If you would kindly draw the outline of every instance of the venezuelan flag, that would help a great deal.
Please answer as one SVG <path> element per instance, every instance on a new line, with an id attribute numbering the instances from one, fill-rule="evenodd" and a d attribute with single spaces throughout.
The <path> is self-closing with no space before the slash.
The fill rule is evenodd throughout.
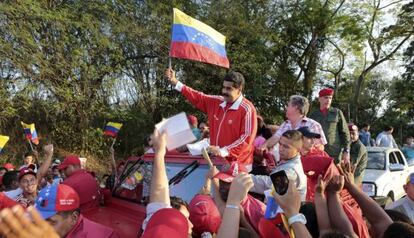
<path id="1" fill-rule="evenodd" d="M 174 7 L 174 15 L 172 31 L 172 38 L 170 50 L 170 57 L 183 58 L 207 63 L 217 65 L 222 67 L 229 68 L 229 61 L 226 55 L 225 42 L 226 37 L 209 26 L 204 23 L 193 18 L 187 15 Z"/>
<path id="2" fill-rule="evenodd" d="M 117 137 L 117 135 L 119 131 L 123 124 L 122 123 L 108 122 L 106 126 L 105 125 L 104 134 L 105 135 L 113 137 Z"/>
<path id="3" fill-rule="evenodd" d="M 39 143 L 39 141 L 35 127 L 35 125 L 34 123 L 30 124 L 27 124 L 23 122 L 21 122 L 21 124 L 23 128 L 26 138 L 36 145 L 40 144 Z"/>
<path id="4" fill-rule="evenodd" d="M 7 136 L 0 135 L 0 152 L 1 152 L 8 141 L 9 139 L 9 137 Z"/>

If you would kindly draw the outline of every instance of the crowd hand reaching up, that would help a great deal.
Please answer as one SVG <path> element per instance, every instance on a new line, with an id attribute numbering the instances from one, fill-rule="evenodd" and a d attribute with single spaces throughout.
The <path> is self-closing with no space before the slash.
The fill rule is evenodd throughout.
<path id="1" fill-rule="evenodd" d="M 153 134 L 151 135 L 153 143 L 153 147 L 155 152 L 160 152 L 165 153 L 166 151 L 166 132 L 161 133 L 156 129 L 155 129 Z"/>
<path id="2" fill-rule="evenodd" d="M 4 209 L 0 212 L 0 232 L 4 237 L 11 238 L 41 238 L 45 237 L 52 238 L 59 238 L 59 236 L 51 225 L 41 218 L 40 214 L 36 210 L 34 207 L 29 207 L 27 211 L 31 218 L 31 220 L 25 213 L 23 209 L 20 205 L 17 205 L 12 208 L 8 208 Z"/>
<path id="3" fill-rule="evenodd" d="M 227 201 L 227 204 L 238 206 L 239 206 L 241 201 L 246 197 L 248 192 L 253 186 L 253 181 L 250 175 L 245 173 L 241 173 L 236 176 L 231 184 Z"/>
<path id="4" fill-rule="evenodd" d="M 207 147 L 207 149 L 208 153 L 214 156 L 220 156 L 220 148 L 217 146 L 211 146 Z"/>
<path id="5" fill-rule="evenodd" d="M 47 144 L 49 145 L 45 145 L 43 148 L 43 150 L 46 156 L 49 157 L 53 156 L 54 149 L 53 144 Z"/>
<path id="6" fill-rule="evenodd" d="M 344 176 L 340 175 L 336 175 L 332 177 L 327 186 L 326 189 L 329 192 L 327 193 L 335 194 L 340 193 L 344 186 Z"/>
<path id="7" fill-rule="evenodd" d="M 283 210 L 287 218 L 289 218 L 294 215 L 298 214 L 300 209 L 301 203 L 301 198 L 299 193 L 295 185 L 295 181 L 293 180 L 289 180 L 289 183 L 287 192 L 283 195 L 279 195 L 278 193 L 274 192 L 273 196 L 276 201 L 280 206 Z"/>
<path id="8" fill-rule="evenodd" d="M 167 78 L 170 83 L 170 84 L 175 85 L 179 82 L 178 81 L 176 78 L 175 71 L 171 68 L 167 68 L 169 69 L 166 69 L 165 73 L 165 77 Z"/>
<path id="9" fill-rule="evenodd" d="M 318 176 L 317 185 L 315 187 L 315 195 L 320 195 L 318 194 L 324 195 L 325 189 L 326 186 L 324 181 L 323 180 L 322 175 L 320 175 Z"/>
<path id="10" fill-rule="evenodd" d="M 349 188 L 349 186 L 354 185 L 354 174 L 356 167 L 350 163 L 341 162 L 340 165 L 337 165 L 338 171 L 339 169 L 340 174 L 344 176 L 345 183 L 345 187 Z"/>
<path id="11" fill-rule="evenodd" d="M 210 168 L 206 175 L 206 178 L 209 179 L 213 179 L 214 176 L 218 173 L 219 173 L 219 171 L 216 166 L 214 166 Z"/>

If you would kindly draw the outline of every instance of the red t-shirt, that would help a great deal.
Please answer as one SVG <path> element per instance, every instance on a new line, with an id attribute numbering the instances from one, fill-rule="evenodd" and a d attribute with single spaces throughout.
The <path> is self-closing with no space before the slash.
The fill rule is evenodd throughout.
<path id="1" fill-rule="evenodd" d="M 241 202 L 240 206 L 241 205 L 244 211 L 244 214 L 247 220 L 254 229 L 259 233 L 259 222 L 262 217 L 264 217 L 266 206 L 265 204 L 248 194 L 245 200 Z"/>
<path id="2" fill-rule="evenodd" d="M 77 222 L 70 232 L 64 237 L 67 238 L 86 238 L 90 237 L 109 238 L 117 238 L 119 237 L 117 233 L 111 228 L 102 225 L 94 222 L 80 215 Z"/>
<path id="3" fill-rule="evenodd" d="M 333 158 L 329 157 L 324 151 L 313 149 L 306 155 L 301 157 L 302 165 L 305 173 L 307 177 L 307 190 L 306 201 L 314 202 L 314 192 L 318 177 L 321 173 L 324 181 L 328 181 L 335 175 L 339 175 L 339 171 L 333 162 Z M 353 227 L 354 232 L 361 238 L 370 237 L 369 234 L 368 228 L 362 216 L 362 213 L 357 203 L 345 188 L 340 192 L 340 197 L 342 204 L 344 210 Z"/>
<path id="4" fill-rule="evenodd" d="M 63 184 L 67 185 L 71 187 L 78 193 L 80 200 L 80 206 L 81 212 L 85 212 L 100 208 L 99 207 L 100 198 L 99 195 L 99 188 L 97 182 L 93 176 L 89 173 L 83 169 L 79 169 L 71 174 L 70 176 L 63 181 Z"/>

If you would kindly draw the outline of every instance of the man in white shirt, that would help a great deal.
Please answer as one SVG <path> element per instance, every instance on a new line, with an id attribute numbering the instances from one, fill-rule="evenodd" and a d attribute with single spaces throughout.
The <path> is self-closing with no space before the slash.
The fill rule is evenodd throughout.
<path id="1" fill-rule="evenodd" d="M 301 200 L 305 201 L 306 197 L 307 187 L 307 178 L 303 170 L 302 163 L 300 157 L 300 152 L 302 145 L 302 135 L 299 131 L 295 130 L 289 130 L 283 133 L 279 142 L 280 147 L 279 150 L 280 156 L 280 160 L 277 166 L 271 173 L 272 174 L 282 170 L 286 172 L 288 179 L 296 182 L 296 187 L 301 196 Z M 249 191 L 264 194 L 264 191 L 271 189 L 273 184 L 269 176 L 257 175 L 252 175 L 252 179 L 255 185 Z"/>
<path id="2" fill-rule="evenodd" d="M 379 134 L 376 139 L 376 145 L 380 147 L 385 147 L 398 148 L 398 146 L 395 141 L 392 135 L 393 131 L 393 127 L 389 126 L 385 126 L 384 131 Z"/>
<path id="3" fill-rule="evenodd" d="M 403 186 L 406 193 L 406 196 L 388 205 L 387 205 L 385 209 L 389 209 L 398 211 L 406 215 L 410 218 L 411 222 L 414 223 L 414 173 L 412 173 L 408 176 L 406 184 Z"/>

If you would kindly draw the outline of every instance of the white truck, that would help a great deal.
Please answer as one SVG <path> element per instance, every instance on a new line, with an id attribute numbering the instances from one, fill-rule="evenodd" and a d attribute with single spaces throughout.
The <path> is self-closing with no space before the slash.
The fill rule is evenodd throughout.
<path id="1" fill-rule="evenodd" d="M 366 194 L 370 196 L 383 206 L 396 200 L 397 200 L 405 195 L 403 187 L 406 181 L 407 176 L 414 171 L 414 164 L 408 163 L 404 155 L 400 150 L 395 148 L 373 147 L 367 147 L 368 153 L 368 161 L 362 184 L 362 189 Z"/>

